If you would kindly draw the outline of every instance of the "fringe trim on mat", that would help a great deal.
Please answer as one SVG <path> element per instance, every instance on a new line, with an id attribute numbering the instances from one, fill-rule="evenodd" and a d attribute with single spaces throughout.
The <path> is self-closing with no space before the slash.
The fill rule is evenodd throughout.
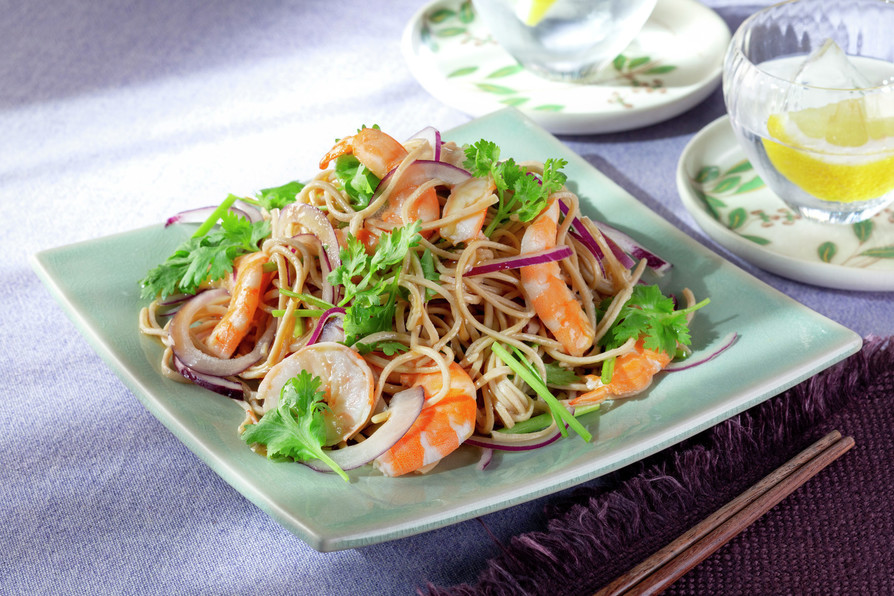
<path id="1" fill-rule="evenodd" d="M 852 400 L 894 395 L 894 338 L 868 337 L 859 353 L 779 395 L 680 444 L 609 476 L 608 488 L 605 483 L 570 491 L 547 506 L 547 529 L 514 536 L 507 545 L 499 544 L 502 554 L 490 559 L 475 584 L 442 588 L 430 584 L 416 592 L 423 596 L 523 595 L 591 593 L 674 538 L 829 430 L 823 426 L 829 417 Z"/>

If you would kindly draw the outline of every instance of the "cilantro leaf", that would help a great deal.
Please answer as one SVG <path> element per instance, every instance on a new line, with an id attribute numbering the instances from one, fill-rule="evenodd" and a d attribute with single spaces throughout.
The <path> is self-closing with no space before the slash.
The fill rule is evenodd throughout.
<path id="1" fill-rule="evenodd" d="M 420 263 L 424 278 L 429 281 L 440 282 L 440 274 L 437 269 L 436 258 L 429 249 L 425 249 L 420 258 Z M 426 288 L 425 296 L 428 301 L 438 294 L 429 288 Z"/>
<path id="2" fill-rule="evenodd" d="M 365 166 L 353 154 L 346 154 L 338 157 L 335 162 L 334 173 L 336 177 L 341 183 L 344 190 L 350 199 L 353 207 L 358 210 L 367 207 L 379 183 L 380 179 Z"/>
<path id="3" fill-rule="evenodd" d="M 305 461 L 313 459 L 319 459 L 325 462 L 346 481 L 350 480 L 347 475 L 326 453 L 322 448 L 326 435 L 322 411 L 328 407 L 324 400 L 325 393 L 319 389 L 323 381 L 304 369 L 295 377 L 286 382 L 281 390 L 279 403 L 275 409 L 269 411 L 256 423 L 245 427 L 242 438 L 247 444 L 260 444 L 266 446 L 268 458 L 274 460 L 288 460 Z"/>
<path id="4" fill-rule="evenodd" d="M 297 181 L 292 181 L 280 186 L 264 189 L 258 192 L 255 197 L 255 202 L 260 206 L 268 210 L 268 211 L 277 208 L 281 209 L 287 205 L 294 202 L 298 193 L 304 188 L 304 184 Z"/>
<path id="5" fill-rule="evenodd" d="M 521 167 L 511 158 L 500 162 L 500 148 L 494 143 L 483 139 L 465 148 L 466 159 L 463 166 L 477 177 L 489 176 L 493 178 L 498 199 L 493 217 L 484 232 L 489 238 L 495 229 L 506 221 L 514 214 L 523 222 L 531 221 L 544 209 L 551 194 L 562 188 L 566 180 L 565 174 L 559 171 L 568 163 L 561 159 L 548 159 L 545 163 L 542 177 L 538 178 Z"/>
<path id="6" fill-rule="evenodd" d="M 565 368 L 554 362 L 545 363 L 546 373 L 546 384 L 556 386 L 564 386 L 579 382 L 581 380 L 579 376 L 571 370 Z"/>
<path id="7" fill-rule="evenodd" d="M 409 250 L 417 245 L 421 239 L 419 232 L 421 225 L 418 221 L 404 227 L 399 227 L 380 236 L 374 253 L 370 255 L 361 241 L 351 234 L 346 237 L 346 247 L 340 251 L 341 265 L 330 273 L 328 279 L 333 285 L 342 285 L 345 294 L 339 305 L 346 308 L 343 324 L 345 335 L 345 344 L 350 346 L 363 337 L 376 332 L 392 328 L 398 294 L 400 267 Z"/>
<path id="8" fill-rule="evenodd" d="M 396 311 L 396 293 L 387 295 L 385 304 L 378 304 L 379 296 L 372 293 L 368 293 L 358 296 L 353 304 L 345 309 L 345 315 L 342 322 L 345 335 L 345 345 L 351 346 L 360 339 L 377 332 L 393 328 Z"/>
<path id="9" fill-rule="evenodd" d="M 195 235 L 179 245 L 163 263 L 150 270 L 140 283 L 142 299 L 151 299 L 160 295 L 162 299 L 177 293 L 194 294 L 205 280 L 214 281 L 230 274 L 233 269 L 233 261 L 240 255 L 257 251 L 259 242 L 270 234 L 270 224 L 266 221 L 253 222 L 227 209 L 218 209 L 199 229 Z M 213 227 L 218 218 L 221 224 L 217 227 Z"/>
<path id="10" fill-rule="evenodd" d="M 383 340 L 377 342 L 369 343 L 357 342 L 354 346 L 361 355 L 368 354 L 372 352 L 381 352 L 388 356 L 393 356 L 399 353 L 407 352 L 410 348 L 402 343 L 395 341 Z"/>
<path id="11" fill-rule="evenodd" d="M 606 349 L 618 348 L 631 338 L 644 340 L 644 347 L 674 356 L 678 342 L 684 345 L 690 345 L 690 336 L 686 315 L 708 304 L 708 298 L 686 309 L 674 310 L 674 302 L 670 297 L 664 296 L 657 285 L 640 285 L 635 286 L 630 298 L 620 311 L 618 317 L 601 342 Z M 602 304 L 600 316 L 602 316 L 609 300 Z"/>

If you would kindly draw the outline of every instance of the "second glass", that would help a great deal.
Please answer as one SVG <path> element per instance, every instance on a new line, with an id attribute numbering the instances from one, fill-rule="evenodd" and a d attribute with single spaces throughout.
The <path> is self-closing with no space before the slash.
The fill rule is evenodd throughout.
<path id="1" fill-rule="evenodd" d="M 894 24 L 894 4 L 879 0 L 792 0 L 761 10 L 744 21 L 733 37 L 724 64 L 723 91 L 732 127 L 753 165 L 770 189 L 804 218 L 831 223 L 851 223 L 866 220 L 894 202 L 894 45 L 890 42 Z"/>

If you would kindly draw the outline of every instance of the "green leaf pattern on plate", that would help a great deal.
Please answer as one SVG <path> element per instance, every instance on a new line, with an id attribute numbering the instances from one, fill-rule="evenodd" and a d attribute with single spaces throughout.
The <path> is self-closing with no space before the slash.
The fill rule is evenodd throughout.
<path id="1" fill-rule="evenodd" d="M 616 79 L 625 81 L 632 87 L 643 87 L 651 90 L 661 89 L 665 86 L 664 81 L 656 75 L 667 74 L 676 70 L 677 66 L 660 64 L 649 56 L 628 57 L 622 54 L 616 57 L 612 63 L 615 73 Z"/>
<path id="2" fill-rule="evenodd" d="M 755 233 L 778 225 L 791 226 L 802 221 L 801 217 L 785 206 L 771 212 L 753 205 L 749 209 L 749 198 L 746 194 L 766 187 L 760 177 L 754 172 L 752 164 L 747 160 L 741 160 L 727 167 L 715 164 L 703 165 L 690 179 L 690 185 L 694 193 L 702 202 L 706 211 L 720 223 L 743 238 L 763 246 L 773 244 L 772 234 Z M 850 225 L 857 242 L 857 248 L 844 250 L 841 243 L 827 238 L 818 240 L 815 249 L 816 258 L 825 263 L 832 263 L 854 267 L 867 267 L 880 259 L 894 259 L 894 244 L 866 246 L 873 242 L 885 242 L 888 238 L 882 236 L 887 232 L 879 231 L 876 219 L 887 217 L 890 224 L 894 224 L 894 215 L 884 215 L 894 210 L 890 209 L 875 218 Z M 631 68 L 631 62 L 622 61 L 620 56 L 615 62 L 615 68 Z"/>

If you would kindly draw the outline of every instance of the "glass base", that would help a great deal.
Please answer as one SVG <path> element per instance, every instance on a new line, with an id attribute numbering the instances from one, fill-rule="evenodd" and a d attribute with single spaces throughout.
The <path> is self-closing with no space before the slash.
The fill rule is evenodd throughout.
<path id="1" fill-rule="evenodd" d="M 893 203 L 894 201 L 890 199 L 875 203 L 860 210 L 844 210 L 838 211 L 826 209 L 808 207 L 791 204 L 789 206 L 805 219 L 822 223 L 841 224 L 843 225 L 857 223 L 871 218 Z"/>

